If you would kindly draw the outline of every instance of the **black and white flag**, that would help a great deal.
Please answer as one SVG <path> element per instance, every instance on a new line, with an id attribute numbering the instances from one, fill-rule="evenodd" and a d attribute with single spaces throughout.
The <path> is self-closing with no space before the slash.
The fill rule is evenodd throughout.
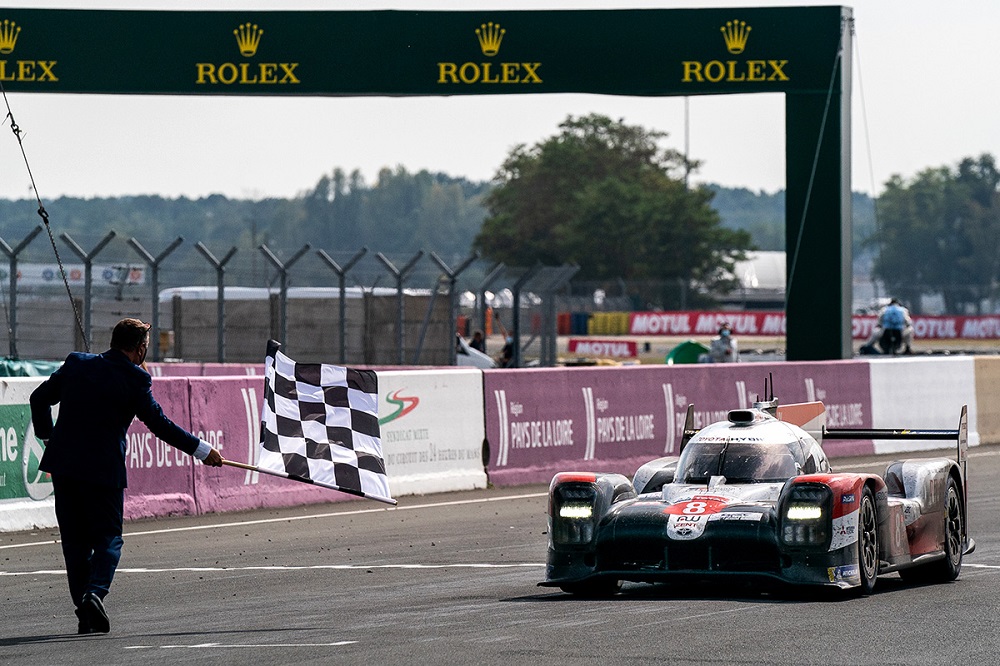
<path id="1" fill-rule="evenodd" d="M 375 372 L 317 363 L 298 363 L 281 352 L 279 342 L 270 339 L 267 349 L 261 442 L 258 460 L 259 471 L 297 480 L 392 504 L 382 452 L 377 412 L 378 408 L 377 377 Z"/>

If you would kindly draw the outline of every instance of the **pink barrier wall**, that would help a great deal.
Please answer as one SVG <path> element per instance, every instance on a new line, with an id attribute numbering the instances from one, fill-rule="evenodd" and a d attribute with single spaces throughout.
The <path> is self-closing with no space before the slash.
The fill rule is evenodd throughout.
<path id="1" fill-rule="evenodd" d="M 518 370 L 492 370 L 484 372 L 486 432 L 491 454 L 487 469 L 491 482 L 501 485 L 548 482 L 556 471 L 612 471 L 632 475 L 640 464 L 658 456 L 677 454 L 687 406 L 695 405 L 696 428 L 727 417 L 728 410 L 751 405 L 755 394 L 762 393 L 766 374 L 772 373 L 782 403 L 822 400 L 827 405 L 829 427 L 872 427 L 868 364 L 847 361 L 819 363 L 785 363 L 765 367 L 757 364 Z M 831 456 L 856 455 L 873 452 L 872 442 L 828 442 L 825 448 Z"/>
<path id="2" fill-rule="evenodd" d="M 263 375 L 263 364 L 251 364 L 186 362 L 170 363 L 157 362 L 147 364 L 147 369 L 153 377 L 189 377 L 212 376 L 248 376 Z"/>
<path id="3" fill-rule="evenodd" d="M 128 482 L 125 498 L 125 519 L 130 520 L 156 516 L 198 513 L 193 482 L 195 462 L 193 458 L 158 439 L 137 418 L 129 428 L 126 455 Z M 153 394 L 169 418 L 182 427 L 188 428 L 190 423 L 188 380 L 183 378 L 156 378 L 153 382 Z"/>

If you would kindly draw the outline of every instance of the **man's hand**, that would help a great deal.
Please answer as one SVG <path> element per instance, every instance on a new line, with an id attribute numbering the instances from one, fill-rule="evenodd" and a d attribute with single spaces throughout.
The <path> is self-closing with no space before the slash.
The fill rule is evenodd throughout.
<path id="1" fill-rule="evenodd" d="M 208 455 L 202 462 L 206 465 L 216 467 L 221 467 L 223 464 L 223 458 L 217 449 L 213 448 Z"/>

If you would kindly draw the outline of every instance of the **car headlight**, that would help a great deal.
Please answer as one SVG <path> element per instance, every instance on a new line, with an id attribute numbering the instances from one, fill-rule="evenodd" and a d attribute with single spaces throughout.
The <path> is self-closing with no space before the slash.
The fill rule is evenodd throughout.
<path id="1" fill-rule="evenodd" d="M 554 545 L 587 545 L 593 541 L 596 530 L 595 506 L 597 502 L 597 490 L 592 483 L 569 483 L 554 487 L 551 494 L 551 537 Z"/>
<path id="2" fill-rule="evenodd" d="M 783 504 L 780 516 L 781 522 L 780 536 L 783 543 L 790 546 L 816 547 L 825 545 L 829 541 L 831 530 L 830 510 L 832 497 L 831 491 L 825 485 L 796 485 L 791 488 Z"/>
<path id="3" fill-rule="evenodd" d="M 590 520 L 593 515 L 593 507 L 589 504 L 565 504 L 559 508 L 559 518 L 579 519 Z"/>
<path id="4" fill-rule="evenodd" d="M 793 521 L 798 520 L 817 520 L 822 518 L 822 507 L 815 505 L 789 505 L 786 511 L 786 518 Z"/>

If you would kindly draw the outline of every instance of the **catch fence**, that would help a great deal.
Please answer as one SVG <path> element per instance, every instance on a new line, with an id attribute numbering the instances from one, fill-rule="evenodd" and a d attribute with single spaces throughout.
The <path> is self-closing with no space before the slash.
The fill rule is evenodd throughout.
<path id="1" fill-rule="evenodd" d="M 179 237 L 161 247 L 110 232 L 89 237 L 61 235 L 56 242 L 69 284 L 70 299 L 51 247 L 37 238 L 40 227 L 19 239 L 0 239 L 8 263 L 0 271 L 0 348 L 13 358 L 57 361 L 73 350 L 106 350 L 114 324 L 123 317 L 136 317 L 153 324 L 149 360 L 256 363 L 263 359 L 266 340 L 278 339 L 296 360 L 380 366 L 457 364 L 455 333 L 468 335 L 474 327 L 516 338 L 516 364 L 554 365 L 558 312 L 575 266 L 518 268 L 484 262 L 476 256 L 440 256 L 433 252 L 394 256 L 367 250 L 335 251 L 304 244 L 288 247 L 191 242 Z"/>

